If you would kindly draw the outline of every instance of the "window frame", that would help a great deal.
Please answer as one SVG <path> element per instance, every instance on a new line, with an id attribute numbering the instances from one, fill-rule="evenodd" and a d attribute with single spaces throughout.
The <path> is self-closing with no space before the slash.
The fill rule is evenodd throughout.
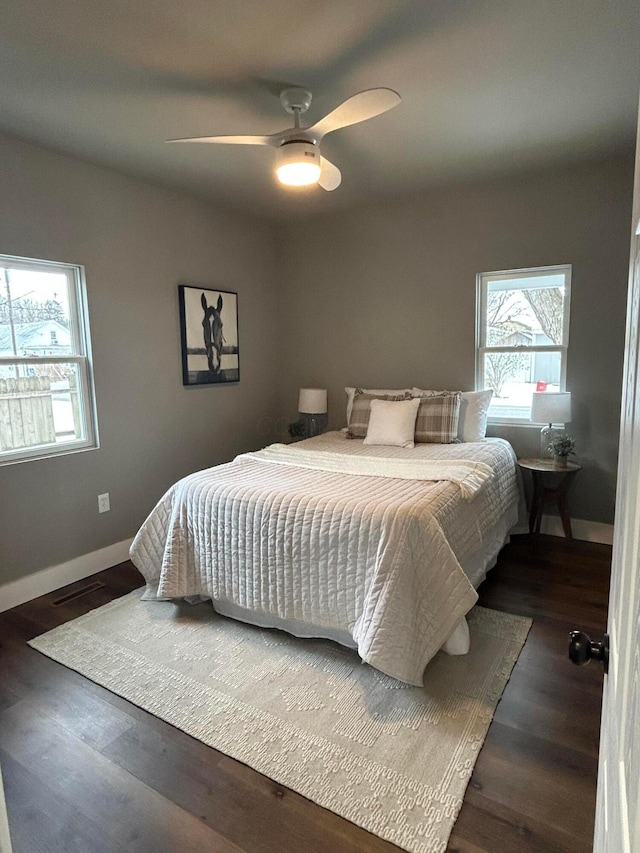
<path id="1" fill-rule="evenodd" d="M 18 448 L 11 450 L 0 450 L 0 466 L 38 459 L 55 457 L 99 448 L 99 444 L 95 390 L 94 382 L 85 272 L 84 265 L 0 254 L 0 267 L 38 272 L 55 272 L 66 275 L 68 290 L 69 333 L 73 354 L 33 356 L 0 356 L 0 366 L 56 364 L 77 364 L 78 388 L 78 404 L 84 437 L 59 444 L 49 444 Z"/>
<path id="2" fill-rule="evenodd" d="M 476 277 L 476 343 L 475 386 L 476 390 L 486 390 L 484 374 L 484 355 L 492 353 L 508 353 L 512 352 L 523 353 L 547 352 L 560 353 L 560 377 L 559 390 L 565 392 L 569 336 L 572 266 L 568 264 L 555 265 L 480 273 Z M 563 312 L 563 342 L 559 345 L 545 345 L 487 346 L 486 341 L 487 298 L 489 282 L 519 278 L 536 278 L 563 272 L 565 280 L 565 288 Z M 531 422 L 529 418 L 521 418 L 498 416 L 489 414 L 486 422 L 491 424 L 540 428 L 541 424 Z"/>

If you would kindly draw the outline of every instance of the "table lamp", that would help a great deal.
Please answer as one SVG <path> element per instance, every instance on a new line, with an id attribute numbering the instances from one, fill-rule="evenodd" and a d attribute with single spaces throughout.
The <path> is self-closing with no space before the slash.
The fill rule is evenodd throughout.
<path id="1" fill-rule="evenodd" d="M 530 419 L 531 423 L 543 423 L 547 425 L 542 428 L 540 435 L 541 457 L 548 457 L 552 454 L 547 448 L 557 432 L 552 428 L 552 424 L 571 422 L 571 392 L 533 392 Z"/>
<path id="2" fill-rule="evenodd" d="M 307 426 L 307 437 L 312 437 L 320 434 L 326 425 L 327 401 L 327 390 L 315 388 L 302 388 L 299 393 L 298 413 L 305 416 L 304 419 Z"/>

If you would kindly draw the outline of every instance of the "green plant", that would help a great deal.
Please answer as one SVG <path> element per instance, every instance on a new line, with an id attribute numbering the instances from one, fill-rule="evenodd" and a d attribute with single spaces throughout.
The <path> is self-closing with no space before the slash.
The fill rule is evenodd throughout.
<path id="1" fill-rule="evenodd" d="M 573 438 L 565 434 L 557 436 L 550 441 L 547 449 L 556 456 L 564 457 L 575 454 L 574 448 L 575 446 L 575 442 Z"/>

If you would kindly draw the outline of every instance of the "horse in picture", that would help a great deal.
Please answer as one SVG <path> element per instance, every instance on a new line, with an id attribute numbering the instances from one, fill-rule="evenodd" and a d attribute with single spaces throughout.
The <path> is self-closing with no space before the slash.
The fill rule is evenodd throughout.
<path id="1" fill-rule="evenodd" d="M 201 297 L 201 302 L 204 313 L 204 317 L 202 322 L 204 334 L 204 340 L 209 370 L 215 374 L 219 374 L 221 367 L 221 357 L 224 343 L 223 326 L 221 315 L 223 303 L 222 294 L 219 295 L 216 306 L 208 306 L 204 292 Z"/>

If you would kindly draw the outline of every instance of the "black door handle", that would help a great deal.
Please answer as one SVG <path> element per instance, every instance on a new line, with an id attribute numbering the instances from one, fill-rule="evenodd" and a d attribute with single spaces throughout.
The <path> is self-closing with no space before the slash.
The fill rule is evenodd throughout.
<path id="1" fill-rule="evenodd" d="M 609 636 L 605 634 L 601 643 L 592 642 L 590 638 L 586 633 L 579 631 L 571 631 L 569 635 L 569 656 L 572 662 L 577 665 L 585 665 L 592 659 L 602 661 L 605 674 L 608 673 L 609 653 Z"/>

